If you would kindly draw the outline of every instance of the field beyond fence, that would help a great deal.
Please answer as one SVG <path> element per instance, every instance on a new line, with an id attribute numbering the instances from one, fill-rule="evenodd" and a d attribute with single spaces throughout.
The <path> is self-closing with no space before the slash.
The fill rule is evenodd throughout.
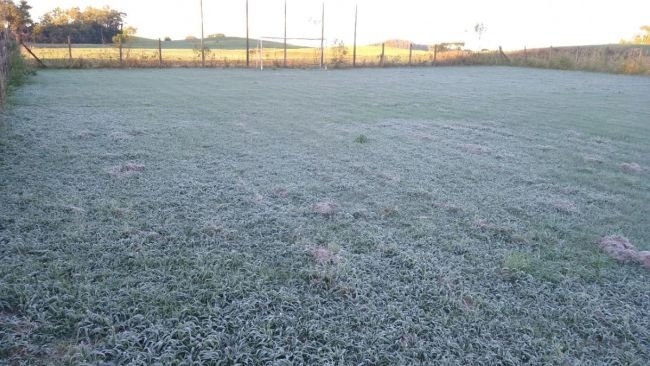
<path id="1" fill-rule="evenodd" d="M 324 65 L 320 64 L 321 52 L 319 48 L 302 48 L 293 46 L 287 50 L 285 61 L 284 49 L 273 43 L 273 48 L 250 47 L 248 68 L 319 68 L 376 67 L 458 65 L 503 65 L 644 75 L 650 74 L 650 47 L 637 45 L 616 45 L 545 48 L 504 52 L 497 50 L 477 52 L 466 50 L 431 47 L 429 51 L 399 48 L 377 45 L 357 47 L 356 59 L 352 47 L 328 47 L 323 52 Z M 50 68 L 107 68 L 130 67 L 138 68 L 165 67 L 202 67 L 200 48 L 184 45 L 161 43 L 160 48 L 139 42 L 124 45 L 123 49 L 116 45 L 52 45 L 34 44 L 29 47 Z M 247 67 L 246 49 L 233 49 L 205 48 L 205 67 Z M 255 40 L 252 45 L 259 44 Z M 26 57 L 31 57 L 25 52 Z"/>

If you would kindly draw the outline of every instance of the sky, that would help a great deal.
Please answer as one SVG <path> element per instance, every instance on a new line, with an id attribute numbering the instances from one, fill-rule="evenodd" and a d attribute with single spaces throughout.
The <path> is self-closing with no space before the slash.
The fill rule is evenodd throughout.
<path id="1" fill-rule="evenodd" d="M 617 43 L 622 39 L 632 38 L 643 24 L 650 24 L 650 0 L 458 0 L 436 1 L 414 0 L 387 1 L 375 0 L 325 0 L 325 37 L 330 45 L 338 39 L 349 45 L 353 42 L 355 4 L 358 4 L 358 44 L 376 43 L 389 39 L 403 39 L 424 44 L 463 41 L 471 48 L 495 48 L 514 49 L 555 46 Z M 98 7 L 107 6 L 127 13 L 126 24 L 135 27 L 139 36 L 154 38 L 169 36 L 174 39 L 182 39 L 189 35 L 200 36 L 200 0 L 28 0 L 33 7 L 32 16 L 36 21 L 46 12 L 56 7 L 64 8 L 93 6 Z M 203 0 L 205 34 L 223 33 L 229 36 L 245 36 L 245 0 Z M 320 38 L 322 0 L 287 0 L 288 26 L 288 38 Z M 250 37 L 282 37 L 284 24 L 284 0 L 249 0 Z M 476 23 L 483 23 L 486 30 L 480 39 L 474 29 Z"/>

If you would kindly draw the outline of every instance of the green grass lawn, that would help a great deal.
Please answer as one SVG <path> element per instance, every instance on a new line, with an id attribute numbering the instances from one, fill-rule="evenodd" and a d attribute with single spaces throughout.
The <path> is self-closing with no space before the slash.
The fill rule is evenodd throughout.
<path id="1" fill-rule="evenodd" d="M 650 85 L 647 78 L 515 68 L 372 69 L 340 71 L 164 70 L 43 70 L 14 95 L 0 125 L 0 361 L 12 364 L 305 364 L 376 365 L 417 364 L 645 364 L 650 357 L 650 272 L 638 265 L 618 263 L 599 250 L 598 242 L 604 235 L 623 234 L 640 250 L 650 250 Z M 623 163 L 638 163 L 643 171 L 625 171 Z"/>

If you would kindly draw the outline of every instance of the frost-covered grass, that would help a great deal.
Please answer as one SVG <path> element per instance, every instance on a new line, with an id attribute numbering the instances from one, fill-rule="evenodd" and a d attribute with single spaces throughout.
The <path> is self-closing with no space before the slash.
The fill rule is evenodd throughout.
<path id="1" fill-rule="evenodd" d="M 644 364 L 650 357 L 650 272 L 638 265 L 617 263 L 600 250 L 599 241 L 607 235 L 624 235 L 639 250 L 650 250 L 650 84 L 646 78 L 506 68 L 446 68 L 337 71 L 155 70 L 43 71 L 15 94 L 0 129 L 0 359 L 9 364 L 69 363 L 166 364 L 514 364 Z"/>

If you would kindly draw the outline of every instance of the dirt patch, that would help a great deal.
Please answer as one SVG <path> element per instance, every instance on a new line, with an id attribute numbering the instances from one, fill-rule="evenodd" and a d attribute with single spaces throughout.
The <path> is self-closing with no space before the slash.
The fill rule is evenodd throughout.
<path id="1" fill-rule="evenodd" d="M 76 137 L 74 138 L 83 140 L 84 139 L 88 139 L 93 138 L 97 136 L 97 134 L 89 130 L 81 130 L 76 134 L 73 136 Z"/>
<path id="2" fill-rule="evenodd" d="M 133 137 L 129 134 L 124 132 L 118 131 L 116 132 L 114 132 L 109 135 L 112 140 L 116 142 L 121 142 L 126 141 L 132 138 Z"/>
<path id="3" fill-rule="evenodd" d="M 559 191 L 564 194 L 571 195 L 578 193 L 579 191 L 577 188 L 573 187 L 565 186 L 567 187 L 562 187 L 558 188 Z"/>
<path id="4" fill-rule="evenodd" d="M 277 188 L 272 191 L 272 195 L 275 197 L 280 198 L 286 198 L 289 196 L 289 192 L 287 189 L 283 188 Z"/>
<path id="5" fill-rule="evenodd" d="M 575 203 L 567 200 L 559 200 L 557 201 L 556 201 L 551 204 L 553 208 L 554 208 L 558 211 L 565 213 L 577 213 L 578 209 Z"/>
<path id="6" fill-rule="evenodd" d="M 439 209 L 447 210 L 449 212 L 455 214 L 461 213 L 463 209 L 450 203 L 444 202 L 437 202 L 433 204 L 433 206 Z"/>
<path id="7" fill-rule="evenodd" d="M 586 163 L 595 164 L 602 164 L 603 162 L 604 161 L 600 158 L 596 156 L 591 155 L 587 155 L 583 157 L 583 158 Z"/>
<path id="8" fill-rule="evenodd" d="M 65 205 L 61 208 L 65 211 L 69 213 L 84 213 L 85 211 L 84 209 L 73 205 Z"/>
<path id="9" fill-rule="evenodd" d="M 491 153 L 491 149 L 487 147 L 479 145 L 473 144 L 464 144 L 460 146 L 461 150 L 467 153 L 477 155 L 485 155 Z"/>
<path id="10" fill-rule="evenodd" d="M 637 263 L 650 270 L 650 251 L 638 251 L 630 242 L 626 237 L 619 235 L 612 235 L 604 237 L 600 240 L 599 244 L 602 250 L 604 251 L 617 261 L 625 263 Z"/>
<path id="11" fill-rule="evenodd" d="M 112 167 L 109 171 L 110 175 L 118 177 L 128 176 L 143 172 L 145 170 L 145 166 L 141 164 L 129 163 L 121 165 Z"/>
<path id="12" fill-rule="evenodd" d="M 312 208 L 315 213 L 320 214 L 326 216 L 331 216 L 335 214 L 338 208 L 338 205 L 332 202 L 322 202 L 314 204 Z"/>
<path id="13" fill-rule="evenodd" d="M 117 131 L 113 132 L 109 135 L 112 140 L 116 142 L 121 142 L 129 140 L 136 136 L 139 136 L 144 135 L 144 132 L 140 130 L 130 130 L 125 132 L 123 131 Z"/>
<path id="14" fill-rule="evenodd" d="M 642 171 L 644 169 L 637 163 L 634 162 L 630 163 L 625 163 L 621 164 L 621 168 L 624 172 L 633 173 L 638 173 Z"/>
<path id="15" fill-rule="evenodd" d="M 644 268 L 649 269 L 650 269 L 650 251 L 642 251 L 637 253 L 637 258 L 639 262 Z"/>
<path id="16" fill-rule="evenodd" d="M 340 260 L 340 256 L 335 253 L 330 249 L 326 247 L 318 246 L 313 247 L 307 247 L 306 250 L 311 257 L 314 262 L 321 265 L 333 265 L 338 264 Z"/>

